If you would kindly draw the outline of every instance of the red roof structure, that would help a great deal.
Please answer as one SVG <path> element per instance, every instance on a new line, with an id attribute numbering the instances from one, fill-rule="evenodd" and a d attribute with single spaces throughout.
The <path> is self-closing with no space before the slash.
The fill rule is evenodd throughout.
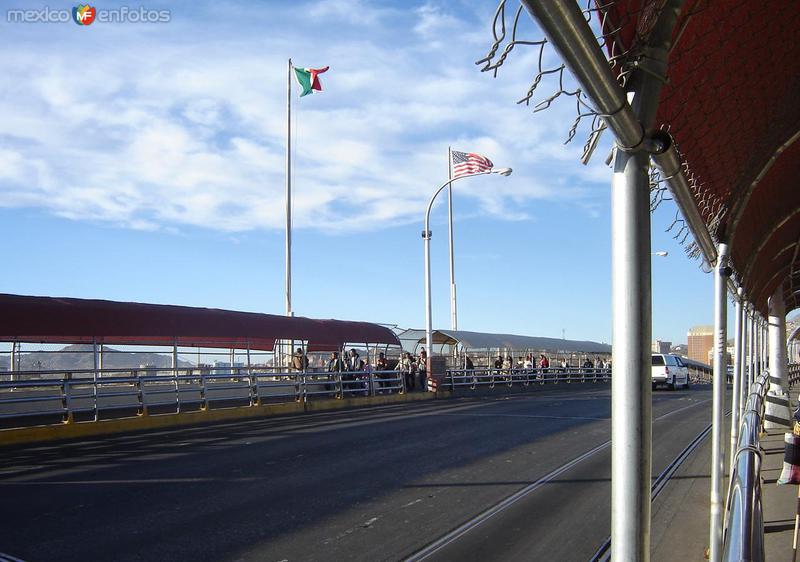
<path id="1" fill-rule="evenodd" d="M 713 239 L 730 244 L 732 265 L 748 299 L 766 314 L 768 298 L 782 283 L 787 309 L 800 307 L 800 141 L 800 43 L 799 39 L 800 3 L 782 0 L 738 1 L 716 3 L 705 0 L 688 0 L 682 9 L 675 29 L 667 69 L 667 81 L 662 90 L 656 125 L 673 135 L 691 182 L 695 202 Z M 615 67 L 619 73 L 642 55 L 638 48 L 649 32 L 653 19 L 647 15 L 659 12 L 664 0 L 634 0 L 626 2 L 597 2 L 608 19 L 605 29 L 614 30 L 612 42 L 616 53 L 627 53 Z"/>
<path id="2" fill-rule="evenodd" d="M 0 340 L 7 341 L 46 343 L 81 343 L 149 345 L 232 348 L 273 351 L 276 340 L 308 341 L 308 351 L 338 351 L 345 343 L 401 345 L 394 333 L 386 327 L 366 322 L 315 319 L 192 307 L 81 299 L 0 294 Z"/>

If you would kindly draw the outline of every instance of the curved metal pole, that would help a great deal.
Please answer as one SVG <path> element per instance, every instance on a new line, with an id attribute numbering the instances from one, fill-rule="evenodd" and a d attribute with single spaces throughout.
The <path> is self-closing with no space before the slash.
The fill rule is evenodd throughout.
<path id="1" fill-rule="evenodd" d="M 450 179 L 441 185 L 434 193 L 429 202 L 426 210 L 422 235 L 424 243 L 424 264 L 425 286 L 426 318 L 426 342 L 425 347 L 429 361 L 432 356 L 432 315 L 431 292 L 430 251 L 430 246 L 431 232 L 429 226 L 431 210 L 436 197 L 447 187 L 457 181 L 465 178 L 494 173 L 494 171 L 486 171 Z"/>

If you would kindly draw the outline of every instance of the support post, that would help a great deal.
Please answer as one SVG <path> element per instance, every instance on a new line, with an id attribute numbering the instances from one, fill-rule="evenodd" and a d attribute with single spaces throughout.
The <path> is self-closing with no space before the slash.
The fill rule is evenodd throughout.
<path id="1" fill-rule="evenodd" d="M 171 362 L 172 374 L 174 378 L 174 383 L 176 402 L 176 412 L 180 413 L 181 409 L 180 392 L 178 373 L 178 356 L 177 339 L 174 337 L 171 358 Z"/>
<path id="2" fill-rule="evenodd" d="M 754 304 L 753 313 L 753 360 L 752 383 L 754 383 L 760 374 L 760 331 L 759 316 Z"/>
<path id="3" fill-rule="evenodd" d="M 424 244 L 424 265 L 425 287 L 424 285 L 426 308 L 426 314 L 425 329 L 426 333 L 425 348 L 427 353 L 427 357 L 432 357 L 432 314 L 431 291 L 430 251 L 430 244 L 431 234 L 426 219 L 425 229 L 422 233 Z"/>
<path id="4" fill-rule="evenodd" d="M 737 448 L 740 413 L 740 405 L 742 380 L 741 373 L 742 358 L 741 355 L 742 334 L 743 290 L 740 286 L 735 299 L 734 336 L 734 356 L 733 379 L 730 437 L 730 449 L 731 453 L 730 460 L 730 471 L 732 474 L 732 469 L 734 457 L 733 453 Z"/>
<path id="5" fill-rule="evenodd" d="M 755 351 L 755 318 L 754 307 L 752 303 L 749 303 L 748 308 L 748 354 L 747 395 L 755 379 L 754 375 L 755 371 L 756 354 Z"/>
<path id="6" fill-rule="evenodd" d="M 748 374 L 747 367 L 748 363 L 747 346 L 747 340 L 749 329 L 748 317 L 747 313 L 749 304 L 746 300 L 743 300 L 741 310 L 741 327 L 742 331 L 741 335 L 740 344 L 737 351 L 741 359 L 739 362 L 740 378 L 740 393 L 738 418 L 741 423 L 747 396 L 749 391 L 748 382 Z"/>
<path id="7" fill-rule="evenodd" d="M 724 504 L 723 487 L 725 450 L 724 446 L 723 429 L 727 372 L 726 366 L 727 290 L 727 280 L 730 275 L 728 264 L 728 244 L 720 243 L 717 248 L 718 258 L 714 273 L 714 341 L 712 429 L 712 460 L 710 506 L 710 562 L 718 562 L 722 560 L 723 540 L 723 514 Z"/>
<path id="8" fill-rule="evenodd" d="M 788 361 L 786 351 L 786 313 L 783 295 L 783 288 L 779 286 L 769 300 L 769 347 L 770 357 L 769 361 L 770 369 L 770 383 L 780 386 L 783 391 L 788 387 L 788 377 L 787 373 Z"/>
<path id="9" fill-rule="evenodd" d="M 769 392 L 766 398 L 764 421 L 764 429 L 789 429 L 791 425 L 791 417 L 788 389 L 788 377 L 787 373 L 788 363 L 786 355 L 786 314 L 783 296 L 783 288 L 779 285 L 768 301 L 768 321 L 769 375 Z"/>
<path id="10" fill-rule="evenodd" d="M 15 374 L 17 370 L 17 364 L 16 366 L 17 356 L 17 342 L 12 342 L 11 346 L 10 357 L 10 369 L 9 367 L 10 375 L 10 381 L 13 382 L 16 380 Z"/>
<path id="11" fill-rule="evenodd" d="M 648 190 L 648 156 L 643 153 L 628 154 L 617 150 L 612 187 L 612 314 L 614 375 L 612 381 L 612 457 L 612 560 L 649 560 L 651 455 L 652 447 L 652 392 L 650 379 L 645 375 L 650 371 L 651 303 L 650 216 Z"/>
<path id="12" fill-rule="evenodd" d="M 605 116 L 605 123 L 614 134 L 617 145 L 612 184 L 612 323 L 613 335 L 612 418 L 612 485 L 611 558 L 617 562 L 648 562 L 650 558 L 652 419 L 651 364 L 651 337 L 652 327 L 649 175 L 650 155 L 643 150 L 667 150 L 646 133 L 655 120 L 675 25 L 684 0 L 667 0 L 653 17 L 638 69 L 630 75 L 625 91 L 621 89 L 578 5 L 573 2 L 542 2 L 522 0 L 522 4 L 535 19 L 593 103 Z"/>
<path id="13" fill-rule="evenodd" d="M 99 417 L 98 404 L 98 382 L 99 356 L 98 348 L 96 338 L 93 338 L 93 388 L 92 395 L 93 401 L 94 421 L 98 421 Z"/>

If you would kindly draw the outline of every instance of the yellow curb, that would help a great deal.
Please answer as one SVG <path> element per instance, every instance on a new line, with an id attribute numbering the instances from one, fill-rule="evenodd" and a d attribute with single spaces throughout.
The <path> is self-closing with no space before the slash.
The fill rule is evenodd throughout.
<path id="1" fill-rule="evenodd" d="M 341 399 L 326 399 L 305 403 L 297 402 L 270 404 L 254 407 L 230 408 L 143 416 L 99 421 L 66 423 L 59 425 L 6 429 L 0 430 L 0 446 L 57 441 L 156 429 L 171 428 L 214 422 L 268 417 L 309 412 L 318 412 L 351 408 L 411 402 L 449 397 L 450 392 L 440 392 L 438 396 L 433 393 L 422 393 L 368 397 L 356 397 Z"/>

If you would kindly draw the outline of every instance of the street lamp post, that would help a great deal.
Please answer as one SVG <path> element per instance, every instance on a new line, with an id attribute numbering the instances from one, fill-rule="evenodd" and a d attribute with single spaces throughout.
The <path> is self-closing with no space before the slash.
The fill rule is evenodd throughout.
<path id="1" fill-rule="evenodd" d="M 426 210 L 422 235 L 424 243 L 425 277 L 426 324 L 426 350 L 429 362 L 432 355 L 432 316 L 431 293 L 430 250 L 430 241 L 431 237 L 430 224 L 430 215 L 433 203 L 438 195 L 447 187 L 458 180 L 479 175 L 498 174 L 505 176 L 509 176 L 512 172 L 512 168 L 500 168 L 494 170 L 456 177 L 447 181 L 438 188 L 430 199 Z"/>

